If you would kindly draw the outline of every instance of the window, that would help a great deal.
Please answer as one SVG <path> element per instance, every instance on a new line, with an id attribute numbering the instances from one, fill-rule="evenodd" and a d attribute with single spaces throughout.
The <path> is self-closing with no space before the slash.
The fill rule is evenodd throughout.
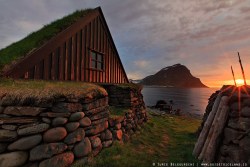
<path id="1" fill-rule="evenodd" d="M 90 51 L 91 55 L 91 67 L 92 69 L 103 70 L 104 68 L 103 63 L 104 65 L 103 60 L 103 54 L 93 51 Z"/>

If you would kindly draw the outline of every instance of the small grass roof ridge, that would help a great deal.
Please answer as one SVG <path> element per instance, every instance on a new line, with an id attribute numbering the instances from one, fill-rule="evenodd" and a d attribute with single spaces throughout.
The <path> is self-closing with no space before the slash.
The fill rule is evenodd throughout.
<path id="1" fill-rule="evenodd" d="M 0 50 L 0 72 L 3 71 L 5 66 L 10 64 L 24 57 L 36 49 L 40 47 L 52 38 L 70 26 L 81 18 L 82 18 L 95 9 L 85 9 L 83 10 L 78 10 L 62 18 L 52 22 L 50 24 L 46 25 L 39 30 L 30 34 L 21 40 L 10 45 Z"/>

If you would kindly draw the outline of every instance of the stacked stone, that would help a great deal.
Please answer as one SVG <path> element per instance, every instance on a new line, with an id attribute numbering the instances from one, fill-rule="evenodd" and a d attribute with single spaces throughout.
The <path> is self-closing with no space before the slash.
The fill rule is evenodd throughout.
<path id="1" fill-rule="evenodd" d="M 249 98 L 250 90 L 248 87 L 244 87 L 238 88 L 231 86 L 223 86 L 220 91 L 215 92 L 210 98 L 206 111 L 204 115 L 203 122 L 201 128 L 206 123 L 208 115 L 209 115 L 215 102 L 216 97 L 220 94 L 222 96 L 226 96 L 230 97 L 227 106 L 229 107 L 229 111 L 225 127 L 221 127 L 223 130 L 222 135 L 220 135 L 216 142 L 219 143 L 219 147 L 218 147 L 214 157 L 215 157 L 215 162 L 228 163 L 241 163 L 242 166 L 250 166 L 250 96 Z"/>
<path id="2" fill-rule="evenodd" d="M 112 134 L 108 129 L 107 131 L 108 125 L 109 112 L 108 107 L 108 97 L 100 97 L 96 100 L 94 96 L 92 99 L 77 99 L 57 98 L 53 103 L 49 103 L 38 106 L 17 106 L 15 101 L 11 104 L 0 106 L 0 166 L 8 167 L 9 166 L 36 166 L 43 167 L 47 166 L 60 167 L 65 167 L 69 166 L 77 159 L 92 155 L 96 155 L 101 151 L 103 147 L 109 147 L 112 143 Z"/>
<path id="3" fill-rule="evenodd" d="M 137 110 L 135 109 L 134 111 L 136 111 L 138 112 L 134 112 L 132 111 L 134 110 L 129 110 L 125 113 L 125 116 L 121 116 L 113 118 L 109 118 L 109 128 L 113 135 L 114 140 L 119 140 L 128 141 L 130 136 L 140 129 L 142 124 L 147 121 L 147 119 L 146 110 Z"/>
<path id="4" fill-rule="evenodd" d="M 131 107 L 137 107 L 138 105 L 145 106 L 143 99 L 143 94 L 142 96 L 141 91 L 142 87 L 133 84 L 129 86 L 113 85 L 103 85 L 104 87 L 107 91 L 109 95 L 109 104 L 110 106 Z"/>
<path id="5" fill-rule="evenodd" d="M 112 106 L 129 108 L 129 109 L 125 114 L 124 116 L 112 118 L 109 118 L 109 128 L 113 135 L 113 138 L 117 140 L 122 140 L 126 141 L 128 140 L 130 135 L 131 135 L 138 129 L 139 129 L 142 124 L 147 121 L 147 116 L 145 104 L 143 100 L 143 96 L 141 93 L 141 87 L 137 85 L 131 84 L 130 86 L 124 85 L 105 85 L 104 87 L 107 91 L 109 95 L 109 105 Z"/>
<path id="6" fill-rule="evenodd" d="M 218 152 L 219 155 L 218 162 L 228 162 L 247 163 L 249 167 L 250 165 L 250 97 L 242 91 L 239 99 L 238 93 L 231 97 L 230 100 L 229 104 L 230 108 L 228 122 L 224 130 L 223 138 L 222 139 L 222 143 Z"/>

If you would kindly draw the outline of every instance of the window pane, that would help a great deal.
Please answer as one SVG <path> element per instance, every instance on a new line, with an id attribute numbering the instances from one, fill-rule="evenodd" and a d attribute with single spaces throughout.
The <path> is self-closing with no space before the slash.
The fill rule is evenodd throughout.
<path id="1" fill-rule="evenodd" d="M 92 60 L 96 60 L 96 53 L 95 52 L 91 52 L 91 58 Z"/>
<path id="2" fill-rule="evenodd" d="M 101 70 L 102 68 L 102 63 L 98 62 L 97 65 L 97 69 Z"/>
<path id="3" fill-rule="evenodd" d="M 103 55 L 99 54 L 97 54 L 98 58 L 97 60 L 101 62 L 103 61 Z"/>
<path id="4" fill-rule="evenodd" d="M 96 68 L 96 61 L 94 61 L 92 60 L 91 64 L 91 68 Z"/>

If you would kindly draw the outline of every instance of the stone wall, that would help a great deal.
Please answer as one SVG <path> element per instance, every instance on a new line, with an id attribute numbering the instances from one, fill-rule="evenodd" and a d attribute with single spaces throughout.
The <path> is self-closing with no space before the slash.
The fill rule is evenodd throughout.
<path id="1" fill-rule="evenodd" d="M 250 89 L 247 87 L 243 87 L 237 88 L 230 86 L 232 87 L 223 87 L 220 91 L 212 95 L 216 98 L 219 98 L 219 96 L 228 98 L 227 102 L 224 106 L 227 110 L 226 120 L 224 126 L 216 128 L 213 126 L 214 122 L 210 127 L 210 130 L 208 134 L 207 141 L 211 136 L 209 135 L 214 135 L 215 131 L 221 128 L 221 132 L 218 136 L 214 145 L 209 145 L 210 148 L 203 148 L 202 152 L 198 156 L 197 152 L 195 156 L 207 163 L 206 157 L 213 157 L 213 162 L 228 163 L 241 163 L 240 165 L 250 166 L 250 98 L 249 93 L 250 95 Z M 202 124 L 203 125 L 207 123 L 209 118 L 207 118 L 211 113 L 213 107 L 215 107 L 215 100 L 211 100 L 211 97 L 210 100 L 213 104 L 209 111 L 205 114 L 205 118 Z M 215 153 L 213 156 L 212 154 L 206 155 L 209 149 L 215 147 Z M 200 136 L 196 145 L 196 147 L 200 141 L 201 143 L 201 132 Z M 214 133 L 210 133 L 211 129 L 213 129 Z M 201 126 L 204 128 L 201 130 L 205 130 L 205 126 Z M 220 105 L 217 109 L 220 110 Z M 210 102 L 208 106 L 211 106 Z M 216 115 L 214 119 L 216 121 Z M 220 121 L 225 121 L 223 120 L 217 120 Z M 206 125 L 207 127 L 210 125 Z"/>
<path id="2" fill-rule="evenodd" d="M 22 97 L 21 95 L 12 94 L 7 92 L 0 94 L 0 166 L 9 167 L 7 166 L 43 167 L 47 166 L 60 167 L 75 165 L 88 157 L 96 156 L 102 149 L 111 146 L 114 140 L 122 140 L 127 141 L 130 135 L 134 133 L 140 126 L 143 122 L 147 121 L 147 117 L 144 104 L 140 90 L 130 89 L 127 88 L 128 97 L 125 102 L 129 108 L 123 116 L 115 117 L 111 117 L 108 102 L 109 98 L 107 92 L 93 89 L 87 92 L 88 95 L 81 96 L 80 91 L 78 96 L 74 94 L 60 95 L 51 94 L 49 98 L 48 94 L 41 99 L 35 96 L 38 93 L 31 95 Z M 127 96 L 124 91 L 124 96 Z"/>
<path id="3" fill-rule="evenodd" d="M 124 84 L 120 85 L 103 85 L 103 86 L 107 91 L 109 95 L 109 105 L 112 106 L 128 108 L 128 110 L 126 111 L 124 116 L 120 116 L 113 118 L 111 117 L 109 120 L 109 127 L 112 133 L 116 139 L 120 140 L 122 139 L 126 141 L 130 138 L 128 137 L 133 134 L 136 130 L 140 128 L 143 123 L 147 121 L 147 116 L 145 104 L 143 100 L 143 96 L 141 92 L 142 88 L 140 85 L 132 84 Z"/>
<path id="4" fill-rule="evenodd" d="M 114 106 L 131 107 L 133 108 L 144 107 L 145 109 L 145 105 L 143 99 L 143 95 L 141 94 L 142 86 L 134 84 L 130 83 L 132 84 L 113 85 L 102 85 L 107 91 L 109 95 L 109 105 Z"/>

